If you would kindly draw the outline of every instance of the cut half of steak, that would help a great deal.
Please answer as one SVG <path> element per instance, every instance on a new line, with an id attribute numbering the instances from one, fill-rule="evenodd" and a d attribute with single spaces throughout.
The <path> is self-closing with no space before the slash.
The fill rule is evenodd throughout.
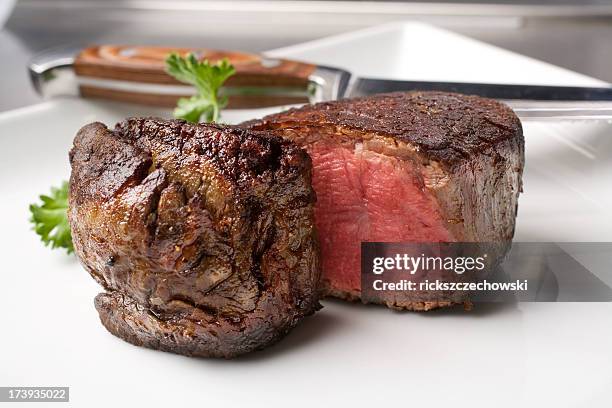
<path id="1" fill-rule="evenodd" d="M 271 130 L 288 140 L 295 141 L 310 153 L 313 163 L 313 183 L 317 196 L 315 215 L 321 246 L 324 288 L 327 294 L 347 299 L 357 299 L 360 295 L 360 242 L 510 242 L 513 236 L 524 161 L 524 142 L 521 123 L 510 108 L 495 101 L 474 96 L 433 92 L 413 92 L 388 94 L 316 104 L 268 116 L 263 119 L 244 123 L 244 127 L 260 130 Z M 389 306 L 417 310 L 425 310 L 461 302 L 461 298 L 455 296 L 447 298 L 415 299 L 400 302 L 394 300 L 387 302 Z"/>
<path id="2" fill-rule="evenodd" d="M 96 298 L 95 304 L 103 324 L 110 332 L 134 344 L 188 355 L 220 357 L 231 357 L 267 346 L 286 334 L 299 320 L 318 309 L 319 258 L 314 219 L 315 195 L 311 186 L 311 162 L 307 154 L 294 144 L 263 132 L 213 125 L 195 125 L 184 122 L 133 118 L 120 123 L 113 131 L 100 123 L 89 124 L 78 131 L 70 157 L 71 166 L 69 219 L 76 253 L 86 269 L 106 290 Z"/>

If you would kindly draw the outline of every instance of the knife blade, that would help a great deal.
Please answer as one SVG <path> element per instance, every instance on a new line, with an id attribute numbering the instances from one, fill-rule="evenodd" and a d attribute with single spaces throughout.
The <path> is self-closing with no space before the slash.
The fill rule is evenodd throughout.
<path id="1" fill-rule="evenodd" d="M 500 100 L 510 106 L 522 120 L 534 119 L 539 120 L 612 120 L 612 87 L 586 87 L 498 84 L 450 82 L 408 81 L 368 78 L 357 78 L 351 82 L 346 94 L 352 97 L 359 97 L 388 92 L 417 90 L 424 91 L 439 91 L 452 92 L 475 95 Z"/>
<path id="2" fill-rule="evenodd" d="M 356 78 L 343 69 L 232 51 L 142 46 L 104 45 L 84 48 L 66 47 L 47 51 L 34 57 L 29 65 L 29 71 L 35 89 L 43 96 L 74 95 L 165 107 L 174 107 L 178 98 L 193 95 L 196 89 L 176 81 L 164 71 L 164 59 L 171 52 L 186 53 L 193 52 L 201 59 L 218 60 L 226 57 L 236 67 L 236 73 L 220 91 L 230 99 L 229 108 L 254 108 L 331 100 L 349 97 L 356 97 L 396 91 L 443 91 L 477 95 L 501 100 L 510 105 L 522 119 L 605 119 L 612 120 L 612 87 L 583 87 L 419 81 L 409 81 L 369 78 Z"/>
<path id="3" fill-rule="evenodd" d="M 351 96 L 365 96 L 378 93 L 415 90 L 432 91 L 442 91 L 476 95 L 496 99 L 511 100 L 554 101 L 612 101 L 612 88 L 553 86 L 531 85 L 497 84 L 448 82 L 406 81 L 366 78 L 357 78 L 350 90 Z"/>

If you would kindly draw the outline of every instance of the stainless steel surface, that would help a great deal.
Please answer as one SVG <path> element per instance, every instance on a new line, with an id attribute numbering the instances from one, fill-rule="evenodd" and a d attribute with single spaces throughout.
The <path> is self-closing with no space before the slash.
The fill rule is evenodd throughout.
<path id="1" fill-rule="evenodd" d="M 564 0 L 497 0 L 451 0 L 439 1 L 423 0 L 419 1 L 385 0 L 356 1 L 338 0 L 242 0 L 227 1 L 223 0 L 56 0 L 21 0 L 30 7 L 48 7 L 51 2 L 57 7 L 79 8 L 84 10 L 115 9 L 148 11 L 152 10 L 165 11 L 213 12 L 226 11 L 241 13 L 263 13 L 312 14 L 345 15 L 376 14 L 412 15 L 473 16 L 491 15 L 532 16 L 590 16 L 612 13 L 612 4 L 604 0 L 586 0 L 580 1 Z"/>
<path id="2" fill-rule="evenodd" d="M 521 4 L 465 4 L 460 1 L 444 4 L 433 2 L 419 3 L 338 1 L 328 2 L 298 1 L 138 1 L 134 0 L 118 1 L 21 0 L 0 36 L 0 54 L 3 64 L 0 86 L 3 91 L 0 97 L 0 111 L 34 103 L 40 100 L 31 87 L 25 66 L 32 55 L 48 48 L 64 44 L 120 43 L 154 45 L 174 45 L 231 49 L 258 52 L 390 21 L 413 20 L 429 22 L 475 38 L 602 79 L 612 82 L 612 53 L 609 46 L 612 41 L 612 5 L 606 2 L 591 1 L 582 7 L 571 1 L 551 1 L 535 6 L 526 1 Z"/>

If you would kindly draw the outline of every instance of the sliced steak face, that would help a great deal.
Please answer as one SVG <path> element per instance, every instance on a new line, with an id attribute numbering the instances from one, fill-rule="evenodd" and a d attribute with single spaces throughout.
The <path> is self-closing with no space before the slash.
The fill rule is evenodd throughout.
<path id="1" fill-rule="evenodd" d="M 384 242 L 434 242 L 454 240 L 453 235 L 449 232 L 435 200 L 425 192 L 423 180 L 410 162 L 365 149 L 360 142 L 353 148 L 331 146 L 324 141 L 312 145 L 309 149 L 316 172 L 312 183 L 319 198 L 315 211 L 323 254 L 322 263 L 324 271 L 333 271 L 329 287 L 334 294 L 339 290 L 341 295 L 357 296 L 361 284 L 360 273 L 361 268 L 360 255 L 361 242 L 373 241 Z"/>
<path id="2" fill-rule="evenodd" d="M 319 258 L 314 219 L 315 196 L 311 184 L 311 161 L 305 152 L 294 144 L 262 132 L 211 125 L 194 125 L 179 121 L 133 118 L 120 123 L 113 131 L 98 123 L 87 125 L 77 133 L 70 156 L 72 171 L 70 183 L 69 216 L 75 250 L 82 264 L 105 289 L 94 302 L 103 324 L 112 333 L 134 344 L 195 356 L 231 357 L 267 346 L 286 334 L 301 318 L 318 309 Z"/>
<path id="3" fill-rule="evenodd" d="M 432 92 L 385 94 L 371 97 L 328 102 L 294 109 L 242 124 L 247 128 L 272 131 L 286 139 L 294 141 L 309 151 L 313 162 L 313 184 L 318 197 L 315 211 L 321 246 L 324 290 L 327 294 L 347 299 L 358 299 L 360 295 L 360 242 L 510 242 L 513 236 L 524 161 L 524 141 L 520 122 L 511 109 L 498 102 L 473 96 Z M 455 295 L 445 299 L 390 301 L 389 306 L 407 309 L 423 310 L 462 302 Z"/>

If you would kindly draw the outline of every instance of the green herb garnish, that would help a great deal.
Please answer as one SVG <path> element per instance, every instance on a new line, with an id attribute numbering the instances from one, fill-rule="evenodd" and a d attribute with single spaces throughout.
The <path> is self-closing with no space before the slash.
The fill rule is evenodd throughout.
<path id="1" fill-rule="evenodd" d="M 65 248 L 68 254 L 74 251 L 67 214 L 68 206 L 68 182 L 63 182 L 60 188 L 52 187 L 50 195 L 40 195 L 41 204 L 31 204 L 29 207 L 31 213 L 31 217 L 30 221 L 34 224 L 34 230 L 40 237 L 45 246 L 51 246 L 51 248 Z"/>
<path id="2" fill-rule="evenodd" d="M 202 120 L 206 122 L 217 122 L 221 111 L 227 104 L 227 97 L 219 95 L 219 90 L 226 80 L 235 73 L 235 69 L 227 59 L 220 60 L 215 64 L 211 64 L 208 60 L 198 61 L 194 54 L 188 54 L 185 58 L 173 52 L 166 59 L 166 72 L 179 81 L 194 85 L 199 93 L 189 98 L 182 98 L 178 100 L 177 106 L 174 111 L 174 117 L 196 123 Z"/>

